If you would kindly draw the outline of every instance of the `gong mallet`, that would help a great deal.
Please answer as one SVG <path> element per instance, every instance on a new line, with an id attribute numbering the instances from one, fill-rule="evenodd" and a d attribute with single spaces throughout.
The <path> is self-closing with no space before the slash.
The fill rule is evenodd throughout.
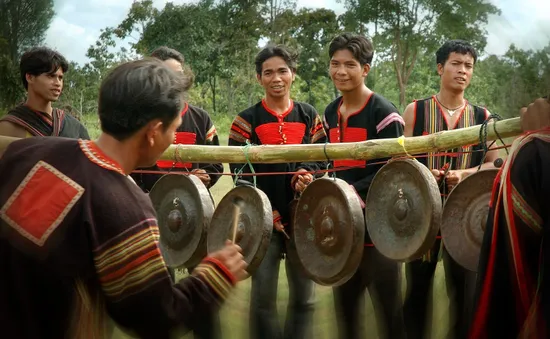
<path id="1" fill-rule="evenodd" d="M 233 213 L 233 226 L 232 224 L 233 231 L 232 238 L 232 242 L 235 243 L 238 225 L 240 213 L 241 205 L 243 204 L 243 200 L 241 198 L 237 197 L 233 199 L 234 212 Z"/>

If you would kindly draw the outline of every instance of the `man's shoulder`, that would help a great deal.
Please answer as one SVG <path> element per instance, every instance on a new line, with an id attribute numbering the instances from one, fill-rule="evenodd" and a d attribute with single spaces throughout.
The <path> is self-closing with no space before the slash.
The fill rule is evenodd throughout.
<path id="1" fill-rule="evenodd" d="M 199 116 L 203 118 L 210 118 L 210 114 L 204 109 L 200 107 L 190 104 L 188 104 L 188 112 L 195 115 Z"/>
<path id="2" fill-rule="evenodd" d="M 266 111 L 263 107 L 262 103 L 261 101 L 239 112 L 237 115 L 238 116 L 248 121 L 259 112 L 262 111 Z"/>
<path id="3" fill-rule="evenodd" d="M 376 109 L 383 110 L 381 111 L 386 111 L 389 113 L 399 113 L 397 108 L 395 104 L 391 101 L 382 95 L 378 93 L 374 92 L 371 99 L 372 100 L 373 106 Z"/>

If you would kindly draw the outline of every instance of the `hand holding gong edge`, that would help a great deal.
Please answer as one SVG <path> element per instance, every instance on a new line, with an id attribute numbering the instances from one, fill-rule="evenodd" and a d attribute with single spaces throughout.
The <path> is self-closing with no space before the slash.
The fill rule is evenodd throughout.
<path id="1" fill-rule="evenodd" d="M 306 173 L 302 174 L 295 174 L 297 175 L 297 179 L 294 185 L 294 190 L 301 193 L 307 186 L 309 184 L 313 181 L 313 175 L 310 173 Z M 296 172 L 307 172 L 307 170 L 301 168 Z"/>
<path id="2" fill-rule="evenodd" d="M 195 169 L 191 171 L 191 173 L 199 178 L 203 183 L 206 187 L 208 187 L 210 183 L 211 179 L 210 177 L 204 169 Z"/>
<path id="3" fill-rule="evenodd" d="M 520 111 L 520 117 L 522 129 L 525 132 L 535 131 L 541 129 L 545 128 L 550 127 L 550 98 L 540 98 L 536 100 L 527 107 L 523 107 Z"/>
<path id="4" fill-rule="evenodd" d="M 244 259 L 241 247 L 233 243 L 229 240 L 227 240 L 224 248 L 209 255 L 209 257 L 216 259 L 222 263 L 229 271 L 233 275 L 237 281 L 241 281 L 247 278 L 248 276 L 246 269 L 248 265 Z"/>

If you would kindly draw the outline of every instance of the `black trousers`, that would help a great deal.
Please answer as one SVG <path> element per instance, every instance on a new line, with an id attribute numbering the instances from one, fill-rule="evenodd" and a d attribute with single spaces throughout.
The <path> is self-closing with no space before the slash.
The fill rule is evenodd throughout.
<path id="1" fill-rule="evenodd" d="M 408 339 L 423 339 L 429 337 L 430 329 L 426 321 L 432 321 L 432 311 L 429 302 L 430 287 L 435 273 L 441 241 L 437 240 L 432 252 L 430 261 L 417 260 L 406 264 L 407 290 L 406 299 L 404 305 L 404 315 Z M 442 258 L 445 271 L 445 278 L 447 290 L 449 294 L 449 311 L 450 315 L 449 328 L 446 338 L 465 339 L 471 324 L 473 314 L 476 277 L 476 272 L 469 271 L 455 262 L 444 248 Z"/>
<path id="2" fill-rule="evenodd" d="M 365 247 L 360 265 L 354 276 L 344 284 L 333 289 L 339 336 L 342 339 L 368 338 L 376 336 L 367 334 L 374 330 L 365 328 L 365 290 L 368 289 L 373 303 L 377 323 L 379 338 L 398 339 L 406 338 L 402 308 L 401 277 L 401 264 L 385 257 L 373 247 Z"/>

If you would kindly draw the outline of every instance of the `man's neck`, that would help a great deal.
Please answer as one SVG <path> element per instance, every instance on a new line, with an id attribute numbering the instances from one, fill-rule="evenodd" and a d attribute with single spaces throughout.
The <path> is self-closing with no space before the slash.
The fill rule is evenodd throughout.
<path id="1" fill-rule="evenodd" d="M 128 175 L 136 168 L 138 163 L 137 161 L 136 142 L 130 139 L 126 141 L 122 142 L 119 141 L 113 137 L 102 132 L 96 142 L 97 147 L 108 157 L 115 161 L 121 168 L 124 173 Z"/>
<path id="2" fill-rule="evenodd" d="M 359 86 L 352 91 L 342 92 L 343 104 L 348 112 L 349 108 L 358 109 L 362 107 L 365 103 L 368 98 L 373 92 L 367 86 L 363 84 L 362 86 Z"/>
<path id="3" fill-rule="evenodd" d="M 279 97 L 275 98 L 270 96 L 266 96 L 265 98 L 265 102 L 269 108 L 270 109 L 279 114 L 283 114 L 284 113 L 289 109 L 290 105 L 290 96 L 289 94 L 282 97 Z"/>
<path id="4" fill-rule="evenodd" d="M 437 97 L 440 103 L 449 109 L 455 109 L 461 107 L 464 103 L 464 91 L 451 91 L 444 89 L 446 88 L 441 87 Z"/>
<path id="5" fill-rule="evenodd" d="M 51 116 L 52 116 L 53 109 L 50 101 L 44 99 L 36 95 L 35 95 L 31 92 L 29 92 L 25 104 L 27 106 L 33 110 L 43 112 Z"/>

